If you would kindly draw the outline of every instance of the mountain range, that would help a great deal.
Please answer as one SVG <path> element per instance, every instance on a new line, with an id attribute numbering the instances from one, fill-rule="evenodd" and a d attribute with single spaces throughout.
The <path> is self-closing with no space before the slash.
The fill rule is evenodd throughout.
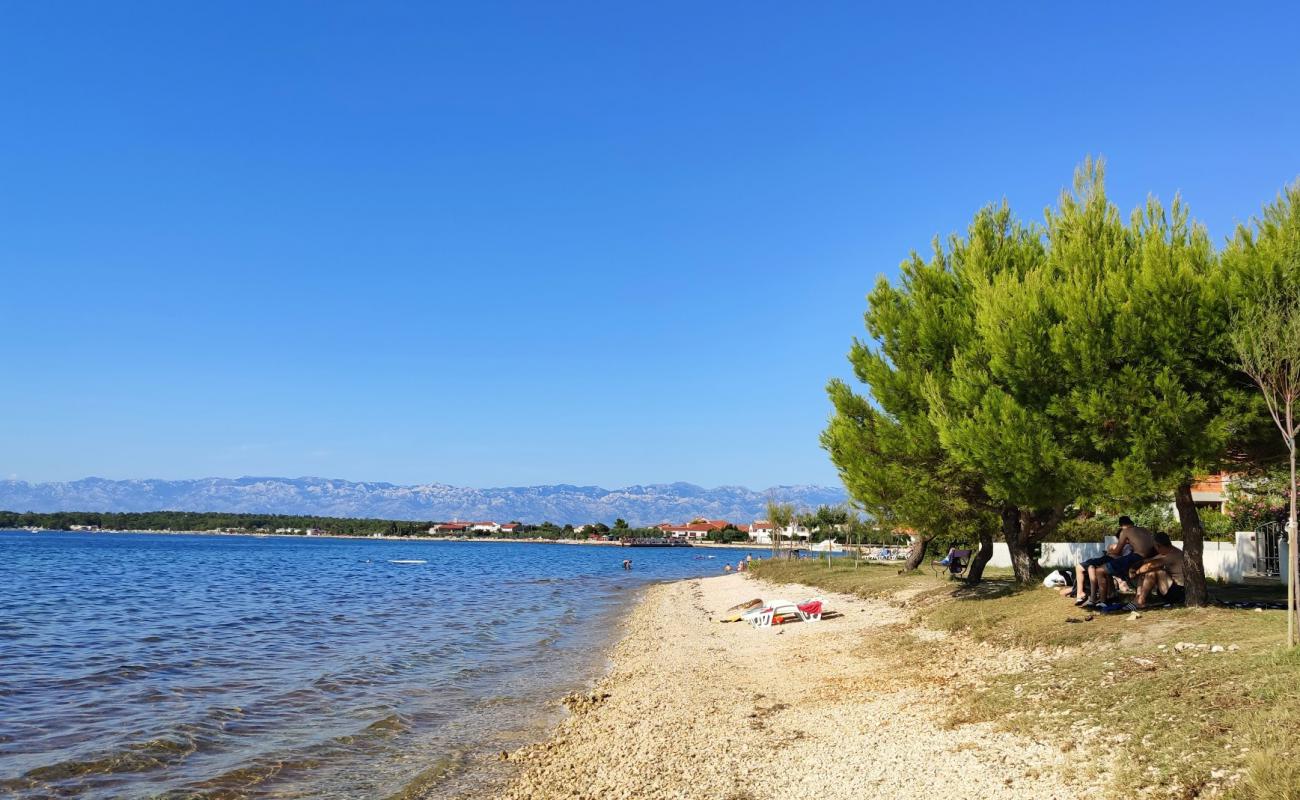
<path id="1" fill-rule="evenodd" d="M 612 490 L 593 486 L 555 485 L 477 489 L 440 484 L 402 485 L 311 477 L 291 478 L 264 477 L 210 478 L 183 480 L 112 480 L 92 477 L 68 482 L 31 483 L 17 480 L 0 480 L 0 509 L 21 512 L 91 511 L 100 512 L 181 511 L 293 514 L 414 520 L 481 520 L 566 523 L 611 522 L 618 516 L 637 526 L 704 517 L 741 523 L 763 518 L 765 504 L 769 498 L 807 508 L 846 501 L 843 488 L 806 485 L 779 486 L 760 491 L 730 485 L 709 489 L 687 483 L 636 485 Z"/>

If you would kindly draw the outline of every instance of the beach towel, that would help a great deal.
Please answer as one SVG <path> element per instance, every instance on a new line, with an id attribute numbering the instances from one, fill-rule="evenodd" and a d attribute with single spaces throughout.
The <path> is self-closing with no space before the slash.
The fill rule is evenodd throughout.
<path id="1" fill-rule="evenodd" d="M 812 615 L 822 614 L 822 601 L 814 600 L 805 603 L 798 606 L 798 609 L 805 614 Z"/>

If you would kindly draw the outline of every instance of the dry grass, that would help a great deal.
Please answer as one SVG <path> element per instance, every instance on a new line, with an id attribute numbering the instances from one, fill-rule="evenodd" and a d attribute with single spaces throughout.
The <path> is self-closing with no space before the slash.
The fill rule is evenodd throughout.
<path id="1" fill-rule="evenodd" d="M 920 570 L 904 573 L 901 565 L 864 562 L 855 565 L 851 560 L 837 559 L 828 564 L 823 560 L 791 560 L 779 558 L 754 562 L 751 567 L 759 578 L 775 582 L 814 585 L 825 590 L 874 599 L 884 599 L 899 602 L 915 602 L 917 597 L 931 593 L 941 594 L 962 584 L 937 577 L 932 571 Z"/>
<path id="2" fill-rule="evenodd" d="M 1210 609 L 1153 610 L 1132 621 L 1126 614 L 1089 616 L 1055 593 L 1041 588 L 1019 589 L 1006 580 L 992 580 L 977 589 L 923 574 L 897 575 L 897 568 L 766 562 L 756 570 L 761 578 L 814 585 L 831 591 L 889 599 L 913 609 L 913 624 L 1000 646 L 1050 650 L 1056 657 L 1040 669 L 990 677 L 969 703 L 952 711 L 948 724 L 990 721 L 1033 738 L 1058 741 L 1061 747 L 1101 761 L 1114 773 L 1116 794 L 1166 798 L 1222 797 L 1300 800 L 1300 652 L 1281 650 L 1286 620 L 1282 613 Z M 936 681 L 967 665 L 955 664 L 942 645 L 916 639 L 901 628 L 872 641 L 873 653 L 890 653 L 892 680 Z M 1207 646 L 1179 651 L 1175 646 L 1183 642 Z M 1273 589 L 1256 587 L 1247 591 L 1272 595 Z"/>

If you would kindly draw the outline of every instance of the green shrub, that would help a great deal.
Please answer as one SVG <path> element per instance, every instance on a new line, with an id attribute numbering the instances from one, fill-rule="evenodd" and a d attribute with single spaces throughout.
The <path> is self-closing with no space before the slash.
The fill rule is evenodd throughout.
<path id="1" fill-rule="evenodd" d="M 1098 516 L 1089 518 L 1077 517 L 1062 522 L 1055 534 L 1047 537 L 1053 541 L 1070 542 L 1100 542 L 1106 536 L 1115 534 L 1117 526 L 1114 518 L 1106 516 Z"/>
<path id="2" fill-rule="evenodd" d="M 1222 513 L 1212 510 L 1205 510 L 1200 512 L 1200 519 L 1207 538 L 1211 540 L 1229 541 L 1233 539 L 1236 527 L 1232 518 Z"/>
<path id="3" fill-rule="evenodd" d="M 1158 503 L 1134 510 L 1128 513 L 1137 525 L 1148 529 L 1154 532 L 1176 533 L 1180 527 L 1170 503 Z"/>

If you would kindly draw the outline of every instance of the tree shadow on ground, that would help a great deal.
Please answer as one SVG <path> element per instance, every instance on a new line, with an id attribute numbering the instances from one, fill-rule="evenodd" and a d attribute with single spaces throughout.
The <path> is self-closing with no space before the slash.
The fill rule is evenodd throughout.
<path id="1" fill-rule="evenodd" d="M 1004 598 L 1020 593 L 1031 587 L 1018 584 L 1011 580 L 991 579 L 985 579 L 978 583 L 962 582 L 955 582 L 949 596 L 961 600 L 982 600 Z"/>

